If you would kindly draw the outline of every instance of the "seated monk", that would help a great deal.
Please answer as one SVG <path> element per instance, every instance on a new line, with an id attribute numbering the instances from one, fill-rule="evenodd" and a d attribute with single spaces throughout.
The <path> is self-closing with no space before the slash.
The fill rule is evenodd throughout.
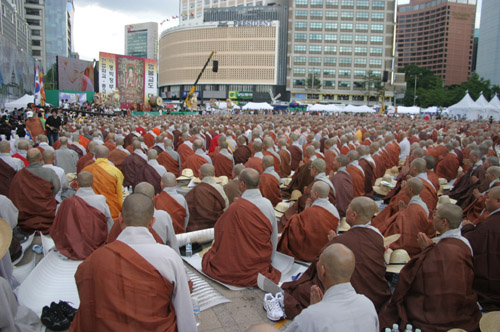
<path id="1" fill-rule="evenodd" d="M 71 326 L 71 331 L 125 331 L 131 329 L 149 331 L 196 331 L 196 326 L 189 291 L 188 282 L 182 261 L 176 252 L 167 246 L 156 243 L 146 227 L 153 223 L 154 205 L 150 198 L 142 194 L 132 194 L 124 201 L 122 214 L 124 228 L 117 240 L 98 249 L 79 266 L 75 276 L 80 298 L 80 306 Z M 147 292 L 155 293 L 151 297 Z"/>
<path id="2" fill-rule="evenodd" d="M 181 163 L 179 154 L 173 149 L 173 142 L 170 138 L 166 138 L 163 144 L 166 150 L 159 153 L 157 160 L 159 164 L 165 167 L 167 171 L 173 173 L 176 177 L 180 176 L 181 172 Z"/>
<path id="3" fill-rule="evenodd" d="M 234 286 L 247 287 L 257 286 L 257 277 L 260 273 L 277 283 L 282 274 L 271 265 L 272 258 L 276 249 L 277 241 L 277 226 L 273 208 L 269 200 L 263 198 L 258 188 L 259 180 L 259 175 L 256 170 L 247 168 L 240 173 L 240 188 L 243 193 L 240 199 L 233 202 L 226 212 L 222 215 L 215 226 L 214 233 L 214 243 L 210 250 L 203 256 L 202 265 L 202 271 L 214 279 Z"/>
<path id="4" fill-rule="evenodd" d="M 94 154 L 96 150 L 99 145 L 96 141 L 92 141 L 88 144 L 87 149 L 89 150 L 88 153 L 84 155 L 78 160 L 77 165 L 77 174 L 81 171 L 87 166 L 93 163 L 94 163 L 95 159 L 95 154 Z"/>
<path id="5" fill-rule="evenodd" d="M 219 184 L 217 184 L 214 177 L 215 173 L 215 169 L 213 165 L 205 164 L 199 168 L 199 176 L 201 183 L 189 191 L 185 197 L 189 208 L 189 220 L 187 228 L 188 232 L 202 229 L 213 228 L 216 222 L 227 208 L 229 204 L 223 189 Z"/>
<path id="6" fill-rule="evenodd" d="M 375 166 L 376 168 L 375 162 L 370 155 L 370 148 L 365 145 L 359 145 L 356 149 L 360 157 L 358 161 L 359 165 L 362 169 L 364 173 L 365 177 L 364 186 L 364 190 L 365 196 L 372 198 L 374 197 L 374 192 L 373 187 L 375 183 L 376 178 L 375 177 Z"/>
<path id="7" fill-rule="evenodd" d="M 306 203 L 305 209 L 300 213 L 293 216 L 289 219 L 283 230 L 278 245 L 278 251 L 293 257 L 298 260 L 308 262 L 312 262 L 319 254 L 328 241 L 328 239 L 325 235 L 331 230 L 337 230 L 340 217 L 336 207 L 328 201 L 328 195 L 331 188 L 324 182 L 318 181 L 313 184 L 310 197 Z"/>
<path id="8" fill-rule="evenodd" d="M 93 184 L 92 188 L 96 194 L 102 195 L 106 197 L 106 201 L 110 209 L 111 215 L 114 221 L 118 218 L 121 210 L 123 199 L 123 174 L 119 169 L 109 163 L 107 157 L 110 151 L 104 146 L 100 146 L 95 149 L 96 155 L 96 159 L 95 163 L 89 165 L 82 170 L 92 173 L 93 177 Z"/>
<path id="9" fill-rule="evenodd" d="M 410 198 L 408 205 L 401 201 L 399 206 L 399 210 L 393 216 L 386 220 L 384 225 L 378 228 L 385 237 L 395 234 L 401 234 L 400 238 L 391 244 L 390 248 L 394 250 L 399 249 L 405 249 L 411 257 L 415 256 L 421 252 L 420 246 L 417 240 L 418 233 L 423 233 L 432 238 L 435 234 L 435 230 L 433 225 L 429 220 L 429 212 L 427 206 L 421 199 L 420 194 L 424 187 L 423 180 L 416 178 L 412 178 L 407 181 L 403 189 Z"/>
<path id="10" fill-rule="evenodd" d="M 298 169 L 299 165 L 303 158 L 303 152 L 302 147 L 299 142 L 299 136 L 296 132 L 292 132 L 290 136 L 290 138 L 292 142 L 292 144 L 288 146 L 288 151 L 290 151 L 291 157 L 291 169 L 292 171 L 296 171 Z"/>
<path id="11" fill-rule="evenodd" d="M 185 166 L 185 163 L 188 157 L 194 154 L 194 150 L 193 143 L 191 143 L 188 139 L 188 134 L 186 133 L 182 135 L 183 136 L 181 137 L 186 139 L 178 145 L 176 143 L 176 150 L 179 156 L 181 165 L 182 165 L 182 168 L 190 168 Z"/>
<path id="12" fill-rule="evenodd" d="M 289 150 L 287 148 L 287 143 L 285 139 L 284 138 L 280 138 L 278 142 L 278 149 L 279 147 L 278 153 L 280 157 L 280 177 L 286 178 L 286 177 L 290 176 L 291 172 L 291 154 Z"/>
<path id="13" fill-rule="evenodd" d="M 227 195 L 229 204 L 230 204 L 237 198 L 241 197 L 241 192 L 239 186 L 239 176 L 241 172 L 245 167 L 243 164 L 238 164 L 233 168 L 232 173 L 231 180 L 229 180 L 227 184 L 223 187 L 224 191 Z"/>
<path id="14" fill-rule="evenodd" d="M 311 286 L 311 305 L 300 313 L 287 328 L 285 332 L 312 331 L 379 331 L 379 325 L 378 317 L 373 303 L 365 296 L 358 294 L 350 281 L 355 269 L 355 254 L 347 247 L 340 243 L 335 243 L 325 248 L 318 260 L 318 276 L 324 288 L 324 292 L 317 286 Z"/>
<path id="15" fill-rule="evenodd" d="M 219 146 L 220 150 L 212 156 L 212 161 L 215 168 L 215 174 L 217 177 L 222 176 L 226 176 L 229 178 L 231 177 L 233 166 L 234 168 L 234 162 L 232 154 L 228 151 L 228 144 L 225 140 L 219 142 Z"/>
<path id="16" fill-rule="evenodd" d="M 244 136 L 240 135 L 241 136 L 238 136 L 236 141 L 237 143 L 237 147 L 233 154 L 235 164 L 245 164 L 248 160 L 251 157 L 252 153 L 251 149 L 246 145 L 246 140 Z"/>
<path id="17" fill-rule="evenodd" d="M 353 198 L 353 189 L 352 180 L 350 174 L 347 172 L 346 167 L 348 163 L 348 159 L 346 155 L 339 155 L 334 159 L 333 168 L 337 170 L 334 174 L 329 176 L 334 188 L 343 188 L 336 193 L 336 203 L 335 205 L 338 211 L 341 218 L 345 217 L 347 209 Z"/>
<path id="18" fill-rule="evenodd" d="M 347 210 L 346 221 L 352 227 L 346 232 L 337 237 L 333 229 L 328 235 L 329 242 L 325 247 L 335 243 L 340 243 L 346 246 L 354 253 L 356 262 L 354 272 L 351 278 L 351 283 L 357 293 L 365 295 L 373 302 L 377 311 L 390 299 L 391 292 L 385 277 L 386 270 L 384 258 L 384 246 L 382 234 L 369 224 L 377 208 L 373 200 L 366 197 L 360 197 L 353 199 Z M 288 318 L 293 318 L 310 304 L 311 286 L 317 286 L 324 292 L 324 286 L 319 279 L 317 267 L 318 257 L 297 280 L 284 283 L 282 287 L 285 293 L 284 303 L 285 307 L 285 313 Z"/>
<path id="19" fill-rule="evenodd" d="M 429 211 L 429 216 L 431 216 L 435 211 L 438 199 L 436 190 L 427 177 L 426 168 L 426 161 L 422 158 L 415 158 L 410 165 L 410 175 L 413 177 L 419 178 L 423 181 L 424 187 L 420 195 L 421 198 L 425 203 Z M 399 206 L 401 201 L 406 205 L 409 203 L 410 199 L 404 190 L 400 190 L 399 193 L 391 198 L 389 204 L 374 218 L 372 223 L 374 227 L 381 228 L 383 229 L 385 221 L 390 218 L 399 211 Z"/>
<path id="20" fill-rule="evenodd" d="M 280 170 L 281 159 L 279 154 L 274 150 L 274 142 L 272 138 L 270 137 L 265 137 L 263 141 L 264 150 L 263 153 L 264 156 L 268 156 L 268 155 L 273 157 L 274 164 L 274 168 L 275 172 L 279 174 Z"/>
<path id="21" fill-rule="evenodd" d="M 340 151 L 337 146 L 337 142 L 338 142 L 337 138 L 330 138 L 325 140 L 325 147 L 324 152 L 325 160 L 327 165 L 326 174 L 329 174 L 334 170 L 333 165 L 335 159 L 339 154 L 340 156 Z"/>
<path id="22" fill-rule="evenodd" d="M 500 167 L 496 166 L 491 166 L 487 169 L 485 177 L 489 184 L 488 189 L 482 193 L 480 192 L 478 188 L 475 188 L 473 192 L 475 199 L 464 211 L 464 219 L 469 221 L 476 225 L 485 220 L 489 216 L 489 212 L 485 208 L 485 202 L 490 190 L 494 187 L 500 186 Z"/>
<path id="23" fill-rule="evenodd" d="M 453 147 L 451 143 L 447 143 L 445 146 L 446 150 L 446 153 L 443 159 L 437 164 L 435 172 L 439 178 L 444 178 L 448 181 L 454 180 L 457 176 L 460 163 L 457 154 L 453 151 Z"/>
<path id="24" fill-rule="evenodd" d="M 151 149 L 147 151 L 148 160 L 147 162 L 149 166 L 150 166 L 154 169 L 160 177 L 161 178 L 165 173 L 166 175 L 167 171 L 165 167 L 160 164 L 159 163 L 157 159 L 158 157 L 158 153 L 155 149 Z"/>
<path id="25" fill-rule="evenodd" d="M 118 169 L 122 170 L 122 165 L 125 160 L 130 154 L 130 153 L 127 149 L 123 148 L 124 140 L 120 137 L 116 139 L 116 148 L 111 151 L 108 156 L 109 161 L 111 161 Z"/>
<path id="26" fill-rule="evenodd" d="M 314 180 L 305 188 L 303 193 L 301 197 L 285 212 L 281 218 L 280 222 L 280 226 L 284 227 L 289 219 L 295 214 L 299 213 L 303 211 L 307 200 L 310 196 L 313 184 L 318 181 L 322 181 L 329 185 L 330 189 L 328 196 L 329 202 L 335 205 L 335 189 L 332 183 L 325 173 L 326 167 L 326 162 L 322 159 L 317 158 L 311 164 L 310 169 L 310 173 Z"/>
<path id="27" fill-rule="evenodd" d="M 122 165 L 122 169 L 124 178 L 123 185 L 127 187 L 130 186 L 134 187 L 141 182 L 150 182 L 155 188 L 155 192 L 158 193 L 161 191 L 160 180 L 161 182 L 161 177 L 156 170 L 152 166 L 148 164 L 147 159 L 148 158 L 141 149 L 141 142 L 136 140 L 132 144 L 133 149 L 134 149 L 132 154 L 126 158 Z"/>
<path id="28" fill-rule="evenodd" d="M 349 162 L 350 163 L 346 166 L 346 170 L 351 176 L 353 184 L 353 193 L 354 197 L 364 196 L 365 194 L 364 190 L 365 186 L 365 175 L 363 170 L 358 161 L 359 155 L 356 150 L 350 150 L 347 155 Z"/>
<path id="29" fill-rule="evenodd" d="M 166 211 L 172 219 L 174 230 L 176 234 L 185 233 L 189 219 L 189 209 L 186 200 L 183 195 L 176 192 L 177 181 L 175 176 L 173 173 L 167 172 L 162 178 L 161 183 L 162 191 L 157 195 L 153 199 L 156 209 Z"/>
<path id="30" fill-rule="evenodd" d="M 163 243 L 169 246 L 180 256 L 179 248 L 176 236 L 174 231 L 172 219 L 170 215 L 164 210 L 156 209 L 155 207 L 154 214 L 154 222 L 152 225 L 153 230 L 157 233 L 162 240 L 162 244 Z M 152 199 L 155 195 L 154 188 L 150 183 L 144 182 L 140 182 L 134 189 L 134 193 L 140 193 Z"/>
<path id="31" fill-rule="evenodd" d="M 262 160 L 262 167 L 264 171 L 260 178 L 259 185 L 259 189 L 264 197 L 270 200 L 272 205 L 275 206 L 282 201 L 280 190 L 280 186 L 279 175 L 275 172 L 274 160 L 272 156 L 266 155 Z"/>
<path id="32" fill-rule="evenodd" d="M 0 159 L 0 194 L 5 196 L 9 196 L 10 185 L 12 181 L 12 180 L 16 174 L 16 169 L 10 165 L 1 158 Z M 0 142 L 0 143 L 5 142 L 10 147 L 9 143 L 5 141 Z M 16 160 L 20 161 L 19 159 Z"/>
<path id="33" fill-rule="evenodd" d="M 478 300 L 484 311 L 500 311 L 500 290 L 498 286 L 500 282 L 500 275 L 499 271 L 500 263 L 500 256 L 498 246 L 500 239 L 500 187 L 496 186 L 489 191 L 485 201 L 485 208 L 489 214 L 488 218 L 475 226 L 465 221 L 462 224 L 462 234 L 470 243 L 473 250 L 474 260 L 474 289 L 478 296 Z"/>
<path id="34" fill-rule="evenodd" d="M 434 216 L 434 227 L 441 235 L 436 244 L 423 233 L 419 233 L 419 241 L 423 250 L 420 254 L 412 258 L 400 272 L 398 282 L 390 302 L 379 314 L 381 326 L 389 326 L 394 323 L 404 326 L 411 324 L 425 331 L 447 331 L 453 328 L 458 328 L 468 331 L 478 331 L 481 315 L 477 303 L 477 296 L 473 289 L 474 275 L 472 250 L 468 241 L 460 235 L 460 226 L 462 219 L 462 209 L 458 206 L 448 203 L 440 206 Z"/>
<path id="35" fill-rule="evenodd" d="M 183 168 L 187 168 L 192 169 L 195 177 L 198 177 L 198 171 L 202 165 L 207 164 L 212 164 L 211 158 L 202 151 L 203 144 L 201 140 L 198 139 L 193 142 L 193 147 L 194 153 L 187 157 L 183 164 Z"/>
<path id="36" fill-rule="evenodd" d="M 464 210 L 474 199 L 474 195 L 472 193 L 475 188 L 479 187 L 480 183 L 484 179 L 486 170 L 483 165 L 481 158 L 481 151 L 477 149 L 473 149 L 469 154 L 469 161 L 471 166 L 466 172 L 458 178 L 449 194 L 450 198 L 457 200 L 457 205 L 461 206 Z"/>
<path id="37" fill-rule="evenodd" d="M 311 174 L 311 166 L 312 160 L 309 158 L 313 158 L 314 154 L 314 148 L 310 148 L 308 152 L 307 149 L 304 154 L 305 156 L 304 161 L 300 161 L 296 170 L 290 182 L 287 187 L 284 191 L 286 195 L 290 195 L 294 190 L 298 190 L 301 192 L 308 186 L 313 182 L 314 178 Z"/>
<path id="38" fill-rule="evenodd" d="M 263 144 L 262 142 L 258 141 L 254 141 L 251 147 L 252 153 L 252 155 L 245 164 L 245 167 L 250 168 L 252 168 L 256 170 L 261 174 L 263 173 L 262 164 L 262 159 L 264 156 L 262 152 Z"/>
<path id="39" fill-rule="evenodd" d="M 39 149 L 33 148 L 28 151 L 27 156 L 30 165 L 17 172 L 12 180 L 10 188 L 9 197 L 19 211 L 19 219 L 18 224 L 23 232 L 30 234 L 36 231 L 41 231 L 45 234 L 48 233 L 54 219 L 57 205 L 55 198 L 60 189 L 60 181 L 54 170 L 42 167 L 42 155 Z"/>

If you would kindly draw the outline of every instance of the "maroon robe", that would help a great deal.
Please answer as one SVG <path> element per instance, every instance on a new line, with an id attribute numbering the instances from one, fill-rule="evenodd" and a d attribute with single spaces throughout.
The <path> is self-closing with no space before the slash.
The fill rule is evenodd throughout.
<path id="1" fill-rule="evenodd" d="M 341 218 L 345 217 L 348 206 L 354 197 L 353 190 L 352 180 L 350 174 L 346 172 L 342 171 L 338 171 L 333 177 L 330 177 L 330 179 L 336 189 L 336 203 L 335 205 L 338 211 Z"/>
<path id="2" fill-rule="evenodd" d="M 153 200 L 156 208 L 157 209 L 166 211 L 170 216 L 172 220 L 175 233 L 178 234 L 186 232 L 185 225 L 185 218 L 187 214 L 186 209 L 182 206 L 173 198 L 166 192 L 162 190 L 159 195 L 156 195 Z"/>
<path id="3" fill-rule="evenodd" d="M 94 155 L 91 151 L 80 158 L 77 163 L 77 173 L 79 173 L 87 166 L 93 163 L 94 162 L 93 157 L 94 159 Z"/>
<path id="4" fill-rule="evenodd" d="M 285 178 L 291 175 L 291 168 L 290 164 L 291 160 L 291 154 L 286 150 L 281 149 L 277 152 L 280 156 L 280 177 Z"/>
<path id="5" fill-rule="evenodd" d="M 264 173 L 260 177 L 259 185 L 258 187 L 263 197 L 264 197 L 270 200 L 273 207 L 283 200 L 282 199 L 280 191 L 280 185 L 278 181 L 274 175 Z"/>
<path id="6" fill-rule="evenodd" d="M 237 180 L 229 180 L 229 181 L 223 188 L 225 193 L 228 198 L 229 204 L 230 204 L 237 198 L 241 197 L 241 192 L 239 188 L 239 181 Z"/>
<path id="7" fill-rule="evenodd" d="M 188 192 L 185 197 L 189 208 L 189 221 L 187 231 L 193 231 L 210 228 L 213 228 L 215 224 L 224 211 L 225 205 L 224 199 L 221 195 L 212 185 L 202 182 Z"/>
<path id="8" fill-rule="evenodd" d="M 360 159 L 359 161 L 359 165 L 360 165 L 364 172 L 365 177 L 364 186 L 364 190 L 365 196 L 372 198 L 374 197 L 374 194 L 373 187 L 375 183 L 376 178 L 375 177 L 375 170 L 374 168 L 375 166 L 371 164 L 368 160 L 364 159 Z"/>
<path id="9" fill-rule="evenodd" d="M 233 161 L 220 153 L 216 153 L 212 158 L 212 162 L 215 168 L 215 176 L 219 177 L 222 176 L 226 176 L 231 179 L 233 166 Z"/>
<path id="10" fill-rule="evenodd" d="M 75 151 L 78 155 L 80 159 L 83 155 L 83 153 L 82 149 L 81 149 L 77 146 L 73 144 L 69 144 L 71 145 L 68 145 L 68 149 Z"/>
<path id="11" fill-rule="evenodd" d="M 147 182 L 154 186 L 155 194 L 161 193 L 161 178 L 156 170 L 151 166 L 140 156 L 136 154 L 132 154 L 126 158 L 122 165 L 122 170 L 124 177 L 123 186 L 131 186 L 135 188 L 136 185 L 141 182 Z"/>
<path id="12" fill-rule="evenodd" d="M 256 170 L 262 175 L 263 171 L 262 164 L 262 159 L 257 157 L 252 157 L 245 163 L 245 167 L 250 168 L 252 168 Z"/>
<path id="13" fill-rule="evenodd" d="M 474 189 L 478 188 L 481 182 L 485 177 L 486 171 L 483 165 L 479 165 L 474 171 L 471 166 L 467 172 L 456 181 L 453 188 L 449 194 L 450 198 L 457 200 L 457 205 L 461 206 L 463 210 L 475 199 L 472 193 Z M 472 176 L 478 177 L 479 181 L 475 183 L 472 182 Z"/>
<path id="14" fill-rule="evenodd" d="M 452 153 L 448 153 L 438 165 L 436 166 L 435 171 L 439 179 L 440 178 L 445 178 L 448 182 L 457 177 L 458 169 L 460 167 L 460 163 L 457 156 Z"/>
<path id="15" fill-rule="evenodd" d="M 201 166 L 208 163 L 208 161 L 202 156 L 197 154 L 193 154 L 188 157 L 187 158 L 183 164 L 183 169 L 187 168 L 192 170 L 195 177 L 199 177 L 199 170 Z"/>
<path id="16" fill-rule="evenodd" d="M 248 160 L 251 157 L 252 153 L 250 149 L 247 145 L 243 145 L 237 147 L 233 154 L 234 161 L 236 165 L 239 164 L 245 164 Z"/>
<path id="17" fill-rule="evenodd" d="M 343 244 L 353 251 L 355 258 L 355 269 L 351 279 L 351 283 L 357 293 L 362 294 L 369 298 L 373 303 L 377 311 L 389 300 L 391 293 L 389 286 L 385 278 L 386 266 L 385 268 L 383 239 L 380 234 L 373 230 L 365 227 L 356 227 L 336 237 L 325 246 L 325 248 L 332 244 L 337 243 Z M 309 306 L 310 300 L 310 291 L 312 285 L 317 285 L 323 290 L 323 286 L 317 274 L 316 265 L 320 257 L 317 257 L 297 281 L 287 282 L 282 285 L 282 288 L 285 292 L 285 313 L 289 319 L 296 317 L 303 309 Z"/>
<path id="18" fill-rule="evenodd" d="M 290 195 L 294 190 L 299 190 L 302 194 L 305 188 L 315 179 L 311 174 L 309 167 L 312 165 L 309 161 L 303 165 L 296 171 L 292 177 L 292 179 L 287 187 L 284 191 Z"/>
<path id="19" fill-rule="evenodd" d="M 164 166 L 167 171 L 172 173 L 177 177 L 179 177 L 181 173 L 180 174 L 179 166 L 179 162 L 172 157 L 168 152 L 164 151 L 158 154 L 157 160 L 160 165 Z"/>
<path id="20" fill-rule="evenodd" d="M 115 149 L 109 153 L 108 156 L 108 160 L 112 162 L 115 166 L 116 167 L 122 171 L 122 166 L 124 162 L 129 155 L 125 152 L 117 149 Z"/>
<path id="21" fill-rule="evenodd" d="M 350 175 L 352 180 L 353 186 L 353 197 L 355 197 L 364 196 L 365 180 L 365 178 L 361 170 L 357 167 L 352 165 L 348 165 L 347 167 L 346 165 L 346 170 Z"/>
<path id="22" fill-rule="evenodd" d="M 16 175 L 16 171 L 8 164 L 0 158 L 0 194 L 9 197 L 9 192 L 11 183 L 15 175 Z"/>
<path id="23" fill-rule="evenodd" d="M 271 265 L 271 259 L 273 248 L 271 241 L 272 227 L 268 218 L 252 203 L 246 199 L 240 198 L 232 203 L 228 209 L 220 218 L 215 226 L 214 235 L 214 243 L 210 250 L 203 256 L 202 265 L 202 271 L 212 278 L 231 285 L 245 287 L 257 286 L 257 277 L 259 272 L 276 283 L 280 280 L 281 273 Z"/>
<path id="24" fill-rule="evenodd" d="M 299 147 L 294 145 L 290 145 L 289 147 L 288 145 L 288 151 L 290 152 L 291 156 L 291 170 L 296 171 L 299 166 L 300 162 L 301 160 L 302 162 L 302 151 Z"/>

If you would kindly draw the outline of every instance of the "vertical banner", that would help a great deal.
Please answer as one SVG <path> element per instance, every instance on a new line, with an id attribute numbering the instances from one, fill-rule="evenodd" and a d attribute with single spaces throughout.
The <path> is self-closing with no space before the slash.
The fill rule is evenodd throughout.
<path id="1" fill-rule="evenodd" d="M 99 91 L 104 99 L 107 99 L 108 97 L 113 95 L 113 90 L 116 90 L 116 56 L 115 54 L 100 52 L 99 55 Z"/>
<path id="2" fill-rule="evenodd" d="M 145 81 L 144 104 L 144 110 L 151 110 L 151 105 L 150 100 L 157 95 L 157 60 L 149 59 L 145 59 Z"/>

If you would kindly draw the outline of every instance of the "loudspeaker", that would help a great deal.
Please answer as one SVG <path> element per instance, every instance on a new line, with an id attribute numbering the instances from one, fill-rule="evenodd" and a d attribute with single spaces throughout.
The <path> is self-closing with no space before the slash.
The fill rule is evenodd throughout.
<path id="1" fill-rule="evenodd" d="M 388 81 L 389 73 L 388 71 L 384 71 L 383 73 L 383 77 L 382 80 L 384 83 Z"/>
<path id="2" fill-rule="evenodd" d="M 218 72 L 218 60 L 213 60 L 213 66 L 212 68 L 213 72 Z"/>

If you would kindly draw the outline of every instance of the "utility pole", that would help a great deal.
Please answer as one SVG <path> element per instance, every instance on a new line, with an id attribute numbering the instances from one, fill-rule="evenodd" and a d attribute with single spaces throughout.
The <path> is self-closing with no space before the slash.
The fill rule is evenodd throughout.
<path id="1" fill-rule="evenodd" d="M 416 93 L 417 83 L 417 76 L 415 73 L 414 89 L 414 102 L 413 106 L 416 106 L 416 101 L 417 97 Z"/>

